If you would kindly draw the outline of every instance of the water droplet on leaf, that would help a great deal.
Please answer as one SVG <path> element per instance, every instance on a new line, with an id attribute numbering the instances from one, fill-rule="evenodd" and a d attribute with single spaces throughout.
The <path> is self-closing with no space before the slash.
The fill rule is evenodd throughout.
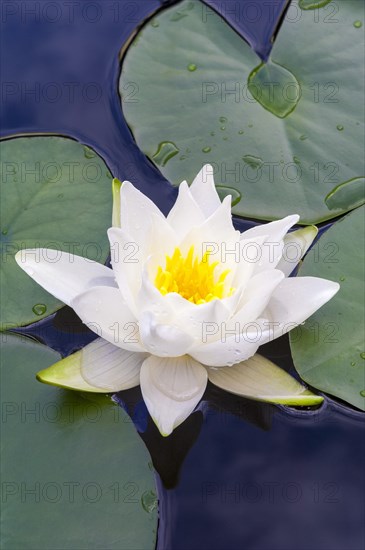
<path id="1" fill-rule="evenodd" d="M 157 165 L 164 167 L 170 159 L 179 153 L 179 150 L 173 142 L 165 141 L 159 144 L 156 153 L 151 157 Z"/>
<path id="2" fill-rule="evenodd" d="M 365 201 L 365 177 L 360 177 L 358 178 L 354 178 L 340 184 L 330 191 L 325 198 L 325 203 L 330 210 L 339 209 L 353 209 L 362 205 Z"/>
<path id="3" fill-rule="evenodd" d="M 43 304 L 40 303 L 33 306 L 32 310 L 36 315 L 40 316 L 46 313 L 47 309 L 47 306 L 44 304 Z"/>
<path id="4" fill-rule="evenodd" d="M 356 20 L 353 24 L 354 27 L 358 29 L 362 27 L 362 22 L 360 20 Z"/>
<path id="5" fill-rule="evenodd" d="M 332 0 L 299 0 L 299 7 L 303 10 L 312 10 L 316 9 L 321 8 L 327 5 Z"/>
<path id="6" fill-rule="evenodd" d="M 285 118 L 295 109 L 301 97 L 301 90 L 299 82 L 291 72 L 282 66 L 271 61 L 267 63 L 262 63 L 251 72 L 248 78 L 248 88 L 253 97 L 267 110 L 279 118 Z M 275 84 L 275 86 L 270 86 L 270 84 Z"/>
<path id="7" fill-rule="evenodd" d="M 188 71 L 192 72 L 196 71 L 197 67 L 197 65 L 192 63 L 187 66 Z"/>
<path id="8" fill-rule="evenodd" d="M 211 147 L 207 146 L 206 148 L 205 146 L 202 150 L 203 153 L 207 153 L 211 152 Z"/>
<path id="9" fill-rule="evenodd" d="M 150 513 L 157 509 L 158 505 L 158 500 L 157 495 L 153 492 L 155 491 L 149 490 L 151 491 L 146 491 L 142 494 L 141 501 L 143 509 L 148 513 Z"/>
<path id="10" fill-rule="evenodd" d="M 96 157 L 96 153 L 90 148 L 88 146 L 84 146 L 84 154 L 85 158 L 90 159 L 94 158 Z"/>
<path id="11" fill-rule="evenodd" d="M 189 14 L 182 12 L 184 11 L 177 11 L 170 17 L 170 21 L 175 22 L 180 20 L 188 15 Z"/>
<path id="12" fill-rule="evenodd" d="M 252 155 L 246 155 L 242 157 L 242 160 L 251 167 L 251 168 L 256 169 L 262 166 L 263 162 L 264 161 L 260 158 Z"/>

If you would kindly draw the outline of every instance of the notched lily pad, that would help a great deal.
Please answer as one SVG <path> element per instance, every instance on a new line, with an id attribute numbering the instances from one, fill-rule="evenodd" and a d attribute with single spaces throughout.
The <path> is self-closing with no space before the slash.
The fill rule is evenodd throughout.
<path id="1" fill-rule="evenodd" d="M 45 317 L 62 307 L 62 303 L 46 292 L 21 270 L 14 260 L 15 253 L 21 249 L 42 247 L 74 253 L 103 263 L 107 257 L 109 248 L 106 233 L 110 224 L 112 207 L 111 178 L 105 163 L 93 150 L 73 140 L 55 136 L 35 136 L 9 139 L 1 142 L 1 226 L 0 231 L 1 253 L 1 285 L 2 307 L 0 326 L 1 330 L 13 327 L 26 325 Z M 53 259 L 57 262 L 57 252 Z"/>
<path id="2" fill-rule="evenodd" d="M 301 377 L 314 387 L 338 397 L 365 411 L 365 382 L 364 317 L 363 308 L 365 301 L 364 281 L 365 277 L 365 269 L 362 257 L 365 246 L 365 209 L 364 205 L 334 224 L 317 242 L 307 255 L 299 271 L 298 276 L 318 276 L 338 282 L 341 286 L 338 294 L 312 316 L 304 325 L 297 328 L 290 334 L 292 354 L 295 366 Z"/>
<path id="3" fill-rule="evenodd" d="M 289 10 L 274 44 L 270 62 L 264 66 L 249 46 L 216 14 L 211 11 L 205 20 L 201 15 L 201 3 L 196 1 L 191 9 L 184 11 L 185 1 L 158 13 L 158 28 L 149 23 L 138 33 L 137 40 L 124 57 L 120 79 L 120 90 L 129 82 L 139 82 L 139 103 L 122 103 L 123 112 L 139 147 L 158 167 L 168 180 L 178 186 L 182 180 L 192 181 L 196 173 L 208 162 L 214 165 L 216 184 L 235 189 L 245 199 L 234 204 L 233 212 L 244 217 L 269 220 L 295 213 L 301 214 L 301 223 L 310 224 L 333 218 L 359 204 L 348 200 L 326 203 L 325 199 L 332 190 L 343 183 L 363 176 L 364 127 L 363 76 L 362 68 L 364 34 L 358 30 L 364 15 L 362 2 L 354 0 L 333 3 L 328 0 L 300 0 L 301 10 L 296 3 Z M 254 165 L 246 159 L 260 159 Z M 183 11 L 184 17 L 173 17 Z"/>

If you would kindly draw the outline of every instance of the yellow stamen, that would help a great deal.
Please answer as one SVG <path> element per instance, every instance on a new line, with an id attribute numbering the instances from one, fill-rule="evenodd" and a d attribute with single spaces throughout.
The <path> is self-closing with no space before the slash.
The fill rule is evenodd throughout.
<path id="1" fill-rule="evenodd" d="M 225 270 L 217 277 L 214 272 L 220 262 L 209 263 L 210 250 L 206 252 L 201 260 L 194 256 L 194 246 L 191 246 L 186 257 L 183 257 L 180 249 L 176 247 L 171 257 L 166 255 L 165 269 L 161 266 L 158 267 L 155 279 L 155 285 L 160 292 L 164 295 L 173 292 L 177 293 L 187 300 L 198 305 L 203 304 L 215 299 L 221 299 L 232 295 L 234 291 L 232 287 L 227 288 L 225 282 L 230 270 Z"/>

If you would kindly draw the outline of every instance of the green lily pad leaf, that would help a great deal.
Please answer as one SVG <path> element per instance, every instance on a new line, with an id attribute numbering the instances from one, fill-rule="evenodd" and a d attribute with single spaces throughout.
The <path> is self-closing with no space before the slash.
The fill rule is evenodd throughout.
<path id="1" fill-rule="evenodd" d="M 2 547 L 8 549 L 22 548 L 46 550 L 85 548 L 96 549 L 105 548 L 119 550 L 154 549 L 156 540 L 157 512 L 152 503 L 152 494 L 156 496 L 153 475 L 149 467 L 149 456 L 131 421 L 121 408 L 109 401 L 87 400 L 75 392 L 68 392 L 41 384 L 35 379 L 35 373 L 59 359 L 59 354 L 42 345 L 24 338 L 3 334 L 1 345 L 1 363 L 3 415 L 2 432 L 4 440 L 1 461 L 2 485 Z M 145 505 L 145 499 L 151 504 L 148 509 Z"/>
<path id="2" fill-rule="evenodd" d="M 0 322 L 0 330 L 29 324 L 51 314 L 61 307 L 62 303 L 46 292 L 19 268 L 14 259 L 16 252 L 21 249 L 42 247 L 69 252 L 105 263 L 109 248 L 106 231 L 110 225 L 112 208 L 111 177 L 104 162 L 94 151 L 71 139 L 53 136 L 34 136 L 10 139 L 1 142 L 1 223 L 0 234 L 2 262 L 1 267 L 1 285 L 2 307 Z M 57 262 L 57 252 L 53 260 Z"/>
<path id="3" fill-rule="evenodd" d="M 194 2 L 183 18 L 173 18 L 188 2 L 182 2 L 163 11 L 143 27 L 124 56 L 120 81 L 120 90 L 129 82 L 138 82 L 139 90 L 138 102 L 124 102 L 122 106 L 125 117 L 141 150 L 156 164 L 166 178 L 176 185 L 185 180 L 191 182 L 204 164 L 209 163 L 214 166 L 216 185 L 235 189 L 244 199 L 234 205 L 232 213 L 251 218 L 269 220 L 295 213 L 301 214 L 301 224 L 312 224 L 333 218 L 353 208 L 353 201 L 340 201 L 334 205 L 325 203 L 327 195 L 341 183 L 364 176 L 362 163 L 364 143 L 363 115 L 364 111 L 362 61 L 364 36 L 353 23 L 363 19 L 363 5 L 357 0 L 333 2 L 302 0 L 300 9 L 297 4 L 290 8 L 274 45 L 270 62 L 264 66 L 252 50 L 218 15 L 211 12 L 207 18 L 202 17 L 201 2 Z"/>
<path id="4" fill-rule="evenodd" d="M 297 406 L 311 406 L 320 404 L 324 399 L 320 396 L 314 394 L 306 388 L 285 371 L 264 357 L 257 354 L 248 360 L 230 367 L 213 369 L 209 369 L 209 380 L 215 385 L 231 393 L 252 399 L 273 403 Z"/>
<path id="5" fill-rule="evenodd" d="M 307 255 L 299 271 L 299 276 L 317 276 L 339 282 L 341 288 L 334 298 L 321 308 L 303 325 L 291 332 L 291 347 L 295 367 L 302 378 L 314 387 L 340 398 L 365 411 L 365 361 L 364 338 L 364 320 L 363 307 L 365 299 L 364 285 L 365 271 L 362 256 L 365 247 L 364 236 L 365 207 L 361 207 L 334 224 L 319 240 Z"/>

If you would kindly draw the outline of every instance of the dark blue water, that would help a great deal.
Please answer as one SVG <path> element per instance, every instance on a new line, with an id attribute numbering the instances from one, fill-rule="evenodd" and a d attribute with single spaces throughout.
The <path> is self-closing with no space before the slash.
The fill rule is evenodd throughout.
<path id="1" fill-rule="evenodd" d="M 150 452 L 157 472 L 160 502 L 159 549 L 186 550 L 206 549 L 215 550 L 362 550 L 364 546 L 364 475 L 363 462 L 365 449 L 363 415 L 350 407 L 328 398 L 323 406 L 315 411 L 297 411 L 236 398 L 209 386 L 199 409 L 168 438 L 162 439 L 148 416 L 138 388 L 116 397 L 132 416 Z M 138 149 L 123 118 L 117 93 L 120 48 L 139 24 L 162 5 L 157 0 L 127 1 L 26 1 L 4 1 L 1 5 L 2 136 L 36 132 L 61 133 L 75 138 L 93 147 L 105 160 L 116 177 L 131 180 L 167 213 L 177 193 Z M 67 307 L 50 318 L 22 331 L 37 338 L 66 355 L 88 343 L 94 337 Z M 228 9 L 233 4 L 273 6 L 267 19 L 250 26 L 246 17 L 237 27 L 264 57 L 285 5 L 284 1 L 220 2 L 231 25 L 236 26 Z M 287 338 L 283 337 L 260 350 L 288 371 L 292 369 Z M 235 219 L 237 227 L 242 230 L 254 222 Z"/>

